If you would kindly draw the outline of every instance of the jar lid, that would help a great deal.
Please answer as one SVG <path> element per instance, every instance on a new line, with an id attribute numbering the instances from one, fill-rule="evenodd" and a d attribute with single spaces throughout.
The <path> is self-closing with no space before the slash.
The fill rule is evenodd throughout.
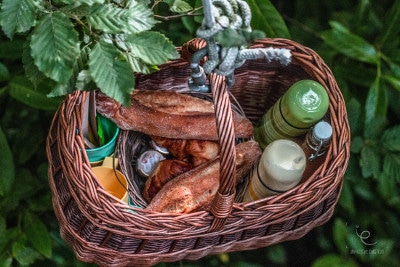
<path id="1" fill-rule="evenodd" d="M 324 121 L 319 121 L 313 128 L 312 135 L 315 140 L 320 141 L 323 143 L 329 142 L 332 136 L 332 128 L 330 124 L 328 122 Z"/>
<path id="2" fill-rule="evenodd" d="M 155 150 L 163 155 L 169 155 L 170 153 L 167 148 L 157 145 L 157 143 L 153 140 L 150 141 L 150 146 Z"/>
<path id="3" fill-rule="evenodd" d="M 165 159 L 165 158 L 162 154 L 157 151 L 153 150 L 148 150 L 143 153 L 140 156 L 137 161 L 137 170 L 142 176 L 149 177 L 151 174 L 155 169 L 157 165 L 160 161 Z"/>

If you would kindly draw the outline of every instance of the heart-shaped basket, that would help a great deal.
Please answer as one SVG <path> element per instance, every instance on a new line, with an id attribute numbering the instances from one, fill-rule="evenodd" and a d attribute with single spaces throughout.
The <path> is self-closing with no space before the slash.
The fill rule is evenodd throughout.
<path id="1" fill-rule="evenodd" d="M 235 71 L 235 83 L 228 93 L 224 77 L 213 74 L 208 76 L 215 108 L 221 148 L 220 160 L 221 164 L 220 187 L 209 211 L 201 211 L 185 214 L 157 213 L 119 203 L 99 185 L 93 173 L 84 148 L 84 141 L 81 133 L 83 104 L 88 96 L 87 92 L 77 91 L 67 97 L 55 115 L 47 138 L 47 151 L 49 164 L 49 180 L 53 196 L 53 206 L 59 222 L 62 237 L 73 249 L 78 259 L 106 266 L 149 266 L 161 262 L 170 262 L 185 259 L 195 260 L 210 254 L 254 249 L 285 241 L 301 238 L 312 229 L 328 221 L 331 217 L 340 194 L 344 175 L 349 160 L 350 131 L 343 97 L 330 69 L 314 51 L 293 41 L 285 39 L 260 39 L 252 47 L 288 48 L 292 53 L 292 64 L 285 66 L 259 59 L 249 60 Z M 230 131 L 231 120 L 225 111 L 229 104 L 243 110 L 246 117 L 255 123 L 293 83 L 302 79 L 318 80 L 327 90 L 330 102 L 327 116 L 333 128 L 332 141 L 323 163 L 306 179 L 296 187 L 282 194 L 247 203 L 240 202 L 249 180 L 250 175 L 234 189 L 235 175 L 231 155 L 236 152 Z M 190 77 L 189 56 L 205 44 L 203 40 L 194 39 L 179 49 L 183 58 L 163 64 L 158 72 L 148 75 L 136 75 L 136 89 L 189 91 L 188 82 Z M 121 131 L 116 149 L 122 171 L 129 179 L 129 193 L 134 205 L 143 207 L 148 204 L 143 200 L 135 175 L 136 171 L 132 159 L 136 157 L 141 136 L 139 132 Z M 234 104 L 231 99 L 238 99 Z"/>

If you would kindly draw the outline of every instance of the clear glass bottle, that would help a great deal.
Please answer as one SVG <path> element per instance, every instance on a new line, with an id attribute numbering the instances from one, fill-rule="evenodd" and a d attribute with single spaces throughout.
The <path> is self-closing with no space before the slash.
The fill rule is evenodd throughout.
<path id="1" fill-rule="evenodd" d="M 312 127 L 306 135 L 301 145 L 302 148 L 306 156 L 307 160 L 306 168 L 304 172 L 304 180 L 311 176 L 314 171 L 322 164 L 325 158 L 326 151 L 327 151 L 331 142 L 333 131 L 331 126 L 329 122 L 324 121 L 320 121 Z"/>
<path id="2" fill-rule="evenodd" d="M 300 80 L 292 85 L 288 90 L 267 112 L 262 118 L 260 123 L 254 128 L 254 135 L 261 148 L 264 149 L 267 145 L 275 140 L 282 139 L 291 139 L 304 134 L 308 131 L 310 127 L 323 118 L 329 107 L 329 97 L 324 87 L 316 81 L 310 80 Z"/>
<path id="3" fill-rule="evenodd" d="M 267 146 L 263 152 L 259 163 L 255 168 L 249 184 L 243 198 L 243 202 L 248 202 L 257 200 L 269 196 L 278 194 L 286 191 L 296 186 L 301 180 L 306 164 L 306 157 L 301 147 L 292 140 L 281 139 L 273 142 Z"/>

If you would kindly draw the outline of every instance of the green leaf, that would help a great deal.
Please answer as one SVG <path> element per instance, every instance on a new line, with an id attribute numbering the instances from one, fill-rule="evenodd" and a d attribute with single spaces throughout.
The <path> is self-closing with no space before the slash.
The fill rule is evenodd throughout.
<path id="1" fill-rule="evenodd" d="M 2 231 L 0 231 L 1 237 L 3 238 L 0 238 L 0 252 L 5 252 L 3 251 L 8 250 L 9 242 L 12 241 L 16 240 L 19 235 L 21 234 L 19 229 L 16 227 L 12 227 L 11 229 L 9 225 L 7 229 L 6 221 L 0 223 L 4 224 L 0 227 L 4 227 Z M 1 263 L 0 266 L 2 266 Z"/>
<path id="2" fill-rule="evenodd" d="M 267 256 L 270 261 L 276 264 L 278 264 L 283 266 L 287 264 L 287 256 L 284 247 L 280 244 L 275 244 L 277 245 L 270 246 L 267 252 Z"/>
<path id="3" fill-rule="evenodd" d="M 78 75 L 76 83 L 76 88 L 79 90 L 85 90 L 89 91 L 96 88 L 92 87 L 93 81 L 89 70 L 82 70 Z"/>
<path id="4" fill-rule="evenodd" d="M 91 77 L 89 81 L 87 80 L 83 80 L 78 76 L 80 75 L 82 70 L 86 68 L 87 70 L 89 58 L 88 60 L 90 50 L 87 46 L 81 50 L 79 55 L 74 65 L 73 69 L 73 73 L 69 80 L 64 84 L 59 83 L 54 86 L 53 87 L 52 91 L 46 96 L 50 97 L 54 97 L 63 96 L 77 89 L 90 87 L 89 86 L 88 84 L 82 84 L 82 82 L 86 82 L 91 83 Z M 81 83 L 78 85 L 81 87 L 77 87 L 77 82 Z"/>
<path id="5" fill-rule="evenodd" d="M 368 87 L 372 84 L 375 79 L 376 73 L 376 68 L 373 67 L 367 68 L 364 63 L 357 63 L 352 60 L 351 61 L 345 60 L 347 61 L 340 62 L 340 64 L 334 64 L 333 69 L 335 76 L 344 78 L 347 81 L 349 81 L 357 85 L 360 85 L 364 87 Z M 330 47 L 328 48 L 333 50 Z"/>
<path id="6" fill-rule="evenodd" d="M 182 0 L 164 0 L 164 2 L 168 4 L 169 8 L 170 11 L 173 12 L 180 13 L 184 13 L 193 10 L 193 8 L 186 2 Z"/>
<path id="7" fill-rule="evenodd" d="M 378 252 L 383 252 L 381 253 L 376 253 L 375 256 L 387 257 L 387 255 L 390 255 L 394 247 L 396 247 L 396 244 L 398 240 L 390 239 L 380 239 L 376 241 L 376 245 L 372 248 Z"/>
<path id="8" fill-rule="evenodd" d="M 277 37 L 287 38 L 290 39 L 290 34 L 288 29 L 283 19 L 272 3 L 268 0 L 250 0 L 246 2 L 249 4 L 252 13 L 252 17 L 251 24 L 252 28 L 265 32 L 266 36 L 270 38 Z"/>
<path id="9" fill-rule="evenodd" d="M 365 127 L 370 127 L 371 122 L 377 118 L 377 117 L 386 118 L 387 111 L 388 105 L 388 99 L 386 95 L 386 90 L 381 84 L 380 79 L 377 77 L 374 82 L 369 89 L 365 106 Z"/>
<path id="10" fill-rule="evenodd" d="M 377 189 L 379 193 L 385 200 L 389 200 L 393 198 L 398 196 L 398 192 L 396 182 L 396 177 L 392 176 L 391 176 L 385 172 L 383 172 L 379 177 L 377 183 Z"/>
<path id="11" fill-rule="evenodd" d="M 399 30 L 400 30 L 399 26 L 400 22 L 400 1 L 396 0 L 393 5 L 393 7 L 389 9 L 390 11 L 389 15 L 385 16 L 385 18 L 382 24 L 383 25 L 379 41 L 380 46 L 385 46 L 386 42 L 391 40 L 394 36 L 398 36 Z"/>
<path id="12" fill-rule="evenodd" d="M 125 43 L 128 48 L 132 54 L 147 63 L 156 65 L 164 63 L 170 59 L 174 59 L 179 58 L 179 54 L 176 49 L 174 45 L 163 35 L 157 32 L 149 31 L 130 35 L 126 38 Z"/>
<path id="13" fill-rule="evenodd" d="M 1 157 L 0 164 L 0 196 L 3 196 L 11 190 L 15 177 L 15 170 L 12 151 L 11 150 L 8 144 L 7 138 L 6 137 L 0 125 L 0 159 Z"/>
<path id="14" fill-rule="evenodd" d="M 49 193 L 43 194 L 39 194 L 34 196 L 34 201 L 32 201 L 28 200 L 28 203 L 29 209 L 31 212 L 40 213 L 50 211 L 50 213 L 53 209 L 52 202 L 52 196 L 50 192 Z"/>
<path id="15" fill-rule="evenodd" d="M 380 173 L 381 169 L 381 156 L 380 152 L 378 148 L 373 146 L 365 146 L 361 151 L 361 155 L 360 164 L 363 178 L 374 177 L 378 177 Z"/>
<path id="16" fill-rule="evenodd" d="M 60 11 L 68 16 L 68 17 L 73 18 L 76 20 L 77 18 L 80 19 L 87 16 L 89 12 L 90 7 L 89 3 L 83 4 L 85 3 L 79 3 L 76 1 L 70 1 L 75 3 L 65 6 L 59 9 L 59 11 Z"/>
<path id="17" fill-rule="evenodd" d="M 40 254 L 33 249 L 29 247 L 27 247 L 23 244 L 17 241 L 12 246 L 12 254 L 15 259 L 23 266 L 28 266 L 34 263 L 36 260 L 41 258 Z"/>
<path id="18" fill-rule="evenodd" d="M 397 90 L 400 92 L 400 78 L 388 75 L 383 75 L 382 78 L 391 85 Z"/>
<path id="19" fill-rule="evenodd" d="M 349 57 L 359 61 L 368 63 L 377 64 L 379 60 L 379 57 L 376 50 L 374 46 L 369 43 L 363 38 L 352 33 L 340 23 L 335 21 L 331 21 L 330 24 L 332 29 L 321 33 L 321 37 L 326 43 L 337 51 Z"/>
<path id="20" fill-rule="evenodd" d="M 84 4 L 90 6 L 97 3 L 98 4 L 104 4 L 105 2 L 105 0 L 59 0 L 62 2 L 68 5 L 79 6 Z"/>
<path id="21" fill-rule="evenodd" d="M 398 153 L 387 153 L 384 158 L 383 166 L 383 170 L 389 177 L 393 177 L 394 178 L 400 183 L 400 154 Z"/>
<path id="22" fill-rule="evenodd" d="M 30 80 L 34 87 L 37 88 L 38 85 L 47 78 L 38 68 L 35 64 L 34 61 L 33 57 L 31 55 L 31 48 L 30 46 L 31 36 L 29 36 L 26 43 L 24 44 L 23 49 L 22 59 L 23 65 L 25 72 L 26 77 Z"/>
<path id="23" fill-rule="evenodd" d="M 122 54 L 112 45 L 104 42 L 98 42 L 89 54 L 89 68 L 91 76 L 100 89 L 106 94 L 124 105 L 129 105 L 130 101 L 130 96 L 134 88 L 135 82 L 133 73 L 128 62 L 123 58 L 121 58 Z"/>
<path id="24" fill-rule="evenodd" d="M 395 151 L 400 152 L 400 125 L 397 125 L 390 128 L 386 129 L 382 136 L 382 141 L 384 148 L 390 151 Z"/>
<path id="25" fill-rule="evenodd" d="M 351 141 L 350 148 L 351 152 L 354 153 L 360 153 L 361 150 L 364 146 L 365 145 L 364 140 L 363 138 L 359 136 L 355 136 Z"/>
<path id="26" fill-rule="evenodd" d="M 120 2 L 120 4 L 122 4 L 121 2 L 123 2 L 124 3 L 126 8 L 131 9 L 129 8 L 134 8 L 136 6 L 137 2 L 139 2 L 146 5 L 150 5 L 151 4 L 151 0 L 114 0 L 114 2 Z"/>
<path id="27" fill-rule="evenodd" d="M 152 10 L 145 5 L 139 2 L 135 2 L 129 9 L 123 9 L 110 4 L 94 4 L 90 9 L 88 17 L 88 23 L 96 29 L 107 33 L 111 33 L 115 34 L 120 33 L 124 33 L 128 34 L 133 33 L 137 33 L 151 29 L 156 23 Z"/>
<path id="28" fill-rule="evenodd" d="M 23 46 L 26 41 L 26 39 L 20 38 L 16 38 L 11 41 L 7 40 L 6 38 L 2 38 L 0 44 L 0 58 L 4 59 L 16 60 L 20 60 L 22 54 L 23 48 Z"/>
<path id="29" fill-rule="evenodd" d="M 12 188 L 13 192 L 12 198 L 13 197 L 18 201 L 28 200 L 33 197 L 36 197 L 36 194 L 38 194 L 40 190 L 41 190 L 47 187 L 46 186 L 43 182 L 39 180 L 37 176 L 34 174 L 28 169 L 22 167 L 18 169 L 16 173 L 16 177 L 23 177 L 24 179 L 24 186 L 19 186 L 14 183 L 13 190 Z M 39 151 L 39 148 L 35 149 Z"/>
<path id="30" fill-rule="evenodd" d="M 13 258 L 10 256 L 6 254 L 2 256 L 0 256 L 0 266 L 5 267 L 11 267 L 12 265 Z"/>
<path id="31" fill-rule="evenodd" d="M 0 82 L 4 82 L 9 80 L 10 78 L 10 74 L 8 70 L 7 66 L 0 62 Z"/>
<path id="32" fill-rule="evenodd" d="M 33 248 L 47 258 L 51 258 L 52 254 L 52 241 L 46 226 L 44 224 L 39 218 L 32 214 L 27 214 L 24 218 L 24 224 L 25 230 L 28 240 Z"/>
<path id="33" fill-rule="evenodd" d="M 345 179 L 341 194 L 339 200 L 339 205 L 345 209 L 352 217 L 356 212 L 355 204 L 350 182 Z"/>
<path id="34" fill-rule="evenodd" d="M 325 254 L 313 262 L 312 267 L 327 267 L 325 266 L 334 267 L 357 267 L 358 265 L 353 261 L 349 258 L 342 257 L 336 254 Z"/>
<path id="35" fill-rule="evenodd" d="M 181 19 L 181 21 L 184 26 L 192 36 L 195 36 L 195 33 L 198 27 L 198 26 L 193 17 L 189 16 L 183 16 Z"/>
<path id="36" fill-rule="evenodd" d="M 11 96 L 21 102 L 27 105 L 36 109 L 45 110 L 49 110 L 53 111 L 57 109 L 60 104 L 62 99 L 58 98 L 49 98 L 44 94 L 34 89 L 34 86 L 25 77 L 17 76 L 9 83 L 9 91 Z"/>
<path id="37" fill-rule="evenodd" d="M 348 115 L 349 124 L 350 124 L 351 133 L 356 133 L 359 129 L 361 125 L 360 124 L 360 120 L 362 112 L 362 110 L 360 102 L 355 98 L 351 98 L 350 101 L 346 102 L 346 108 Z"/>
<path id="38" fill-rule="evenodd" d="M 80 52 L 79 47 L 78 33 L 76 32 L 72 23 L 65 14 L 59 12 L 47 13 L 42 17 L 33 33 L 31 41 L 32 56 L 34 59 L 35 65 L 48 77 L 60 83 L 67 83 L 73 73 L 73 67 Z"/>
<path id="39" fill-rule="evenodd" d="M 244 45 L 248 44 L 246 39 L 241 32 L 230 28 L 227 28 L 218 33 L 215 37 L 215 40 L 223 47 L 235 47 Z"/>
<path id="40" fill-rule="evenodd" d="M 388 61 L 388 64 L 392 73 L 393 73 L 393 75 L 399 79 L 400 79 L 400 65 L 397 64 L 392 62 L 393 61 Z"/>
<path id="41" fill-rule="evenodd" d="M 333 236 L 334 242 L 337 248 L 340 252 L 343 255 L 347 253 L 347 243 L 348 229 L 346 224 L 342 219 L 338 218 L 334 220 L 333 231 Z"/>
<path id="42" fill-rule="evenodd" d="M 364 229 L 359 229 L 359 227 L 357 224 L 355 227 L 354 234 L 349 235 L 348 238 L 349 253 L 351 254 L 358 255 L 356 256 L 362 260 L 362 261 L 367 259 L 368 255 L 365 253 L 362 252 L 365 250 L 365 245 L 364 247 L 363 241 L 358 235 L 360 235 L 360 232 L 364 231 Z M 357 233 L 356 231 L 358 231 L 358 234 Z"/>
<path id="43" fill-rule="evenodd" d="M 3 0 L 0 13 L 0 21 L 3 30 L 6 35 L 11 39 L 12 39 L 15 33 L 22 33 L 28 31 L 33 25 L 35 21 L 36 12 L 38 11 L 39 7 L 35 0 Z"/>
<path id="44" fill-rule="evenodd" d="M 140 59 L 129 53 L 127 53 L 127 55 L 128 61 L 133 71 L 138 73 L 149 74 L 158 71 L 159 69 L 157 65 L 154 65 L 148 64 L 144 62 Z"/>
<path id="45" fill-rule="evenodd" d="M 365 125 L 364 126 L 364 133 L 363 135 L 366 142 L 374 142 L 378 140 L 382 134 L 387 124 L 387 118 L 382 116 L 377 116 L 368 122 L 364 121 Z"/>
<path id="46" fill-rule="evenodd" d="M 4 217 L 0 215 L 0 236 L 5 236 L 6 230 L 7 229 L 7 225 L 6 221 Z M 0 251 L 2 251 L 2 245 L 1 245 L 3 240 L 0 240 Z"/>

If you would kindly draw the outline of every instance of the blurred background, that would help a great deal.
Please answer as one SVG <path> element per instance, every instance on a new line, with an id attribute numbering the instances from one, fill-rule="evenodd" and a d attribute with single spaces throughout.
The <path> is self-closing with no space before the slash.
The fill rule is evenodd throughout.
<path id="1" fill-rule="evenodd" d="M 252 27 L 265 32 L 267 37 L 280 37 L 289 38 L 313 49 L 321 56 L 332 70 L 345 98 L 351 130 L 351 155 L 341 196 L 332 219 L 324 225 L 313 230 L 303 238 L 255 250 L 208 256 L 198 261 L 184 261 L 173 263 L 161 263 L 156 266 L 316 266 L 400 266 L 400 120 L 400 27 L 400 0 L 346 0 L 328 1 L 304 0 L 282 1 L 249 0 L 253 14 Z M 60 237 L 58 223 L 53 212 L 47 174 L 48 163 L 45 152 L 45 142 L 49 125 L 62 97 L 46 98 L 48 88 L 34 88 L 24 76 L 22 51 L 27 35 L 17 34 L 10 40 L 2 30 L 0 36 L 0 266 L 92 266 L 76 260 L 73 253 Z M 173 1 L 150 1 L 157 19 L 163 22 L 156 25 L 156 30 L 166 35 L 177 47 L 194 37 L 202 19 L 200 6 L 202 1 L 181 0 L 195 9 L 179 13 L 170 11 Z"/>

